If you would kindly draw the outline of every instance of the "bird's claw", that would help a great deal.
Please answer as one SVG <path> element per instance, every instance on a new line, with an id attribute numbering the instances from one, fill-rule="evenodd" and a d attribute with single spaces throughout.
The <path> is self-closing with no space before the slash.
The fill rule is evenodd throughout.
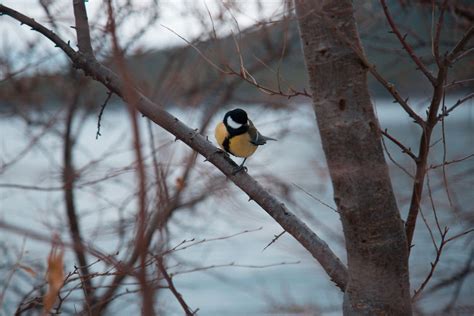
<path id="1" fill-rule="evenodd" d="M 243 171 L 247 172 L 248 170 L 246 166 L 242 166 L 242 165 L 237 167 L 233 170 L 232 175 L 236 176 L 235 175 L 238 173 L 242 171 Z"/>

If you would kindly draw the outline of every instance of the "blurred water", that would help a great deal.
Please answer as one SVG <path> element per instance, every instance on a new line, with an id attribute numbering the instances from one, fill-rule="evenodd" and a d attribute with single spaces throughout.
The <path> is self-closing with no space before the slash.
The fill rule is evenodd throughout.
<path id="1" fill-rule="evenodd" d="M 282 229 L 253 202 L 248 202 L 246 197 L 230 183 L 225 189 L 209 197 L 195 209 L 180 211 L 170 222 L 171 246 L 179 244 L 183 239 L 223 237 L 249 229 L 263 228 L 233 238 L 204 243 L 176 253 L 168 264 L 180 263 L 169 271 L 177 273 L 174 279 L 178 288 L 192 308 L 199 308 L 202 315 L 252 315 L 270 312 L 278 306 L 301 305 L 315 306 L 322 315 L 339 315 L 342 296 L 317 263 L 291 237 L 284 235 L 267 250 L 261 251 Z M 303 191 L 299 187 L 332 205 L 331 188 L 311 106 L 301 104 L 288 111 L 273 111 L 252 107 L 247 112 L 264 135 L 275 136 L 280 140 L 262 147 L 248 162 L 249 172 L 279 197 L 283 191 L 268 175 L 283 179 L 293 192 L 290 197 L 298 203 L 297 207 L 286 201 L 292 210 L 300 216 L 345 260 L 340 223 L 336 214 Z M 126 199 L 136 190 L 133 169 L 127 169 L 133 160 L 129 122 L 126 111 L 107 110 L 102 123 L 102 136 L 95 140 L 97 117 L 91 116 L 73 126 L 80 133 L 75 153 L 75 166 L 82 171 L 76 198 L 85 239 L 106 252 L 114 253 L 118 242 L 113 229 L 124 218 L 128 219 L 135 213 L 135 204 Z M 68 240 L 62 193 L 58 190 L 42 191 L 0 188 L 0 220 L 50 235 L 51 231 L 57 231 L 64 240 Z M 61 186 L 62 143 L 58 136 L 51 133 L 45 135 L 34 149 L 0 175 L 0 184 L 11 183 L 53 188 Z M 456 159 L 474 153 L 474 116 L 472 104 L 466 105 L 448 117 L 445 126 L 447 141 L 447 160 Z M 378 100 L 376 104 L 381 126 L 416 151 L 420 131 L 394 103 Z M 40 133 L 40 128 L 29 127 L 19 118 L 1 118 L 0 159 L 9 163 L 30 141 L 31 137 Z M 474 198 L 468 188 L 474 184 L 474 158 L 448 167 L 449 183 L 457 204 L 472 212 Z M 429 262 L 434 259 L 434 251 L 429 234 L 420 219 L 417 228 L 411 260 L 412 287 L 417 288 L 429 270 Z M 183 156 L 190 150 L 154 126 L 155 138 L 160 147 L 157 158 L 169 168 L 171 186 L 183 167 Z M 442 225 L 449 225 L 453 235 L 468 228 L 470 223 L 451 211 L 445 191 L 440 185 L 441 173 L 432 173 L 431 183 L 441 188 L 432 193 Z M 433 279 L 433 283 L 450 275 L 467 260 L 473 245 L 466 238 L 448 246 Z M 391 163 L 391 174 L 402 217 L 406 218 L 411 188 L 411 179 Z M 24 246 L 26 251 L 22 262 L 31 266 L 44 266 L 50 245 L 27 238 Z M 190 194 L 202 191 L 218 173 L 199 157 Z M 448 302 L 454 289 L 448 287 L 420 301 L 425 310 L 436 310 Z M 138 312 L 139 300 L 131 295 L 128 299 L 118 300 L 111 307 L 109 315 L 125 315 Z M 157 308 L 169 315 L 182 314 L 175 299 L 165 290 L 159 293 Z M 197 109 L 173 109 L 175 115 L 192 126 L 198 126 L 201 111 Z M 2 231 L 0 245 L 10 250 L 21 245 L 24 240 L 22 236 Z M 197 272 L 178 274 L 193 267 L 230 264 L 259 266 L 283 262 L 287 264 L 263 268 L 226 266 Z M 414 167 L 398 148 L 387 142 L 387 147 L 393 158 L 413 173 Z M 474 282 L 465 282 L 458 300 L 459 305 L 468 304 L 474 292 Z M 23 275 L 13 277 L 15 284 L 22 293 L 31 289 L 33 282 Z M 433 147 L 432 163 L 443 162 L 443 143 L 439 142 Z M 9 314 L 18 302 L 18 294 L 6 296 L 5 314 Z M 146 119 L 140 119 L 143 142 L 148 143 Z M 434 221 L 427 198 L 423 209 L 430 223 Z M 0 260 L 2 267 L 15 260 L 12 252 Z M 104 184 L 84 185 L 105 176 L 113 177 Z M 71 270 L 75 259 L 69 251 L 65 271 Z M 213 120 L 211 127 L 223 116 L 223 110 Z M 203 133 L 213 140 L 212 128 Z M 432 139 L 437 141 L 442 131 L 438 129 Z M 132 231 L 127 233 L 125 243 L 131 242 Z M 148 169 L 148 177 L 153 178 L 152 170 Z"/>

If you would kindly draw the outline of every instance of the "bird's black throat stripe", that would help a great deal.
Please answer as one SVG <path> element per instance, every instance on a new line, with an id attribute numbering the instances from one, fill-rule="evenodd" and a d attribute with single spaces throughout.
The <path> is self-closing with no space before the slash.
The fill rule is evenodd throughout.
<path id="1" fill-rule="evenodd" d="M 226 125 L 225 120 L 224 122 L 225 126 L 228 133 L 223 142 L 222 145 L 226 152 L 227 152 L 235 156 L 237 156 L 231 151 L 230 146 L 230 141 L 233 137 L 244 134 L 248 131 L 248 127 L 249 126 L 245 125 L 242 126 L 237 129 L 232 128 Z"/>
<path id="2" fill-rule="evenodd" d="M 226 152 L 228 152 L 232 154 L 232 152 L 230 150 L 230 138 L 233 136 L 228 135 L 224 140 L 222 145 L 223 145 L 224 148 Z"/>

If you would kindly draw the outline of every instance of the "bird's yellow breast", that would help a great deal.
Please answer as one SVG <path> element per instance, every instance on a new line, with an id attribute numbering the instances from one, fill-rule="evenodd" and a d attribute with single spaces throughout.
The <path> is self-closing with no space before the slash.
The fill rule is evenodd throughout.
<path id="1" fill-rule="evenodd" d="M 221 122 L 216 126 L 215 131 L 215 137 L 218 144 L 222 149 L 225 149 L 223 145 L 223 143 L 228 134 L 227 130 L 223 122 Z"/>
<path id="2" fill-rule="evenodd" d="M 245 158 L 250 156 L 257 150 L 257 146 L 251 143 L 251 136 L 247 133 L 243 133 L 245 134 L 238 135 L 230 138 L 229 143 L 229 152 L 235 156 Z M 226 138 L 229 135 L 225 126 L 222 122 L 216 126 L 215 133 L 215 137 L 220 147 L 225 150 L 224 145 L 223 145 Z"/>

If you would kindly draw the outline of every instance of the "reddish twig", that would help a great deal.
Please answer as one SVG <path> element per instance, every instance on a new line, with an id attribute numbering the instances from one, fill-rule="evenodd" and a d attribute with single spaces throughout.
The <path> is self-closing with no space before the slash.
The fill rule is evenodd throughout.
<path id="1" fill-rule="evenodd" d="M 74 141 L 72 133 L 72 126 L 74 118 L 78 105 L 80 94 L 80 89 L 77 87 L 71 103 L 69 107 L 66 119 L 66 127 L 64 135 L 63 160 L 64 166 L 63 171 L 64 198 L 67 217 L 70 230 L 71 238 L 76 246 L 74 251 L 80 266 L 80 271 L 83 276 L 89 275 L 89 271 L 81 233 L 80 224 L 77 214 L 75 196 L 74 192 L 76 179 L 76 174 L 73 163 L 73 151 Z M 86 278 L 84 281 L 84 292 L 87 305 L 93 304 L 95 299 L 92 284 L 90 280 Z"/>
<path id="2" fill-rule="evenodd" d="M 470 99 L 474 98 L 474 93 L 470 93 L 462 98 L 457 100 L 456 103 L 449 108 L 447 109 L 443 109 L 443 111 L 438 115 L 437 120 L 439 121 L 443 119 L 443 118 L 447 116 L 454 110 L 462 104 L 469 100 Z"/>
<path id="3" fill-rule="evenodd" d="M 444 161 L 443 163 L 439 164 L 431 164 L 428 169 L 434 169 L 448 165 L 461 162 L 472 158 L 474 157 L 474 153 L 469 155 L 468 155 L 464 157 L 457 159 L 450 160 L 448 161 Z"/>
<path id="4" fill-rule="evenodd" d="M 408 155 L 416 162 L 418 158 L 417 157 L 411 150 L 411 148 L 408 148 L 395 138 L 388 133 L 387 129 L 383 130 L 380 130 L 383 136 L 384 135 L 386 137 L 396 145 L 402 150 L 402 153 L 406 153 Z"/>
<path id="5" fill-rule="evenodd" d="M 108 30 L 112 39 L 114 57 L 118 64 L 119 72 L 124 83 L 123 96 L 126 102 L 131 122 L 133 138 L 133 144 L 136 160 L 136 173 L 138 185 L 138 223 L 136 233 L 136 248 L 139 254 L 141 270 L 139 270 L 138 277 L 141 286 L 143 302 L 142 306 L 144 315 L 155 315 L 154 306 L 154 290 L 148 283 L 146 269 L 146 261 L 149 243 L 146 237 L 147 218 L 146 209 L 147 192 L 146 187 L 146 176 L 141 145 L 141 135 L 137 118 L 138 101 L 139 97 L 136 90 L 133 88 L 134 84 L 125 64 L 125 60 L 117 38 L 114 12 L 111 0 L 107 0 L 108 24 Z"/>
<path id="6" fill-rule="evenodd" d="M 441 240 L 437 248 L 436 255 L 434 261 L 430 263 L 431 267 L 429 272 L 419 287 L 414 292 L 412 299 L 413 302 L 419 299 L 422 292 L 431 279 L 439 262 L 444 248 L 448 243 L 468 234 L 474 232 L 474 228 L 461 233 L 447 239 L 448 228 L 445 227 L 441 234 Z"/>
<path id="7" fill-rule="evenodd" d="M 429 272 L 422 283 L 421 284 L 414 292 L 414 294 L 412 298 L 412 302 L 417 300 L 428 283 L 433 275 L 436 268 L 440 260 L 443 249 L 447 242 L 445 240 L 448 229 L 446 228 L 445 227 L 444 231 L 441 236 L 441 240 L 440 244 L 437 248 L 436 255 L 434 261 L 430 263 L 431 267 Z"/>
<path id="8" fill-rule="evenodd" d="M 442 27 L 444 22 L 444 15 L 446 8 L 447 0 L 444 0 L 442 4 L 440 6 L 440 13 L 436 27 L 434 38 L 432 42 L 432 52 L 436 62 L 439 68 L 443 67 L 443 61 L 441 57 L 440 58 L 439 47 Z"/>
<path id="9" fill-rule="evenodd" d="M 446 62 L 438 69 L 437 80 L 429 108 L 427 120 L 420 140 L 419 151 L 417 158 L 416 167 L 415 180 L 413 185 L 412 194 L 410 205 L 405 227 L 407 236 L 408 245 L 411 245 L 416 224 L 416 221 L 422 196 L 427 163 L 430 149 L 430 144 L 432 132 L 438 121 L 437 116 L 440 105 L 444 95 L 444 84 L 447 73 L 447 65 Z"/>
<path id="10" fill-rule="evenodd" d="M 408 103 L 408 98 L 402 98 L 400 94 L 393 84 L 389 82 L 377 71 L 376 66 L 370 63 L 361 49 L 348 40 L 344 33 L 339 30 L 336 26 L 333 26 L 333 29 L 336 35 L 346 44 L 350 47 L 357 56 L 361 62 L 382 86 L 392 95 L 395 100 L 415 122 L 423 128 L 424 128 L 425 122 L 412 108 Z M 329 23 L 332 23 L 330 19 L 324 15 L 320 17 L 324 19 Z"/>
<path id="11" fill-rule="evenodd" d="M 448 54 L 446 58 L 446 60 L 450 63 L 454 62 L 464 50 L 465 47 L 469 41 L 474 35 L 474 26 L 471 26 L 459 41 Z"/>
<path id="12" fill-rule="evenodd" d="M 162 257 L 158 257 L 156 261 L 158 269 L 165 279 L 168 285 L 170 290 L 178 301 L 187 316 L 193 316 L 199 310 L 197 309 L 194 311 L 190 308 L 176 288 L 172 280 L 172 277 L 169 275 L 164 266 Z"/>
<path id="13" fill-rule="evenodd" d="M 416 54 L 411 46 L 406 40 L 406 35 L 402 35 L 399 30 L 394 21 L 391 15 L 385 0 L 380 0 L 383 8 L 384 13 L 391 28 L 393 32 L 399 40 L 400 42 L 411 58 L 431 83 L 433 86 L 436 84 L 436 80 L 432 73 L 428 69 L 421 60 Z"/>

